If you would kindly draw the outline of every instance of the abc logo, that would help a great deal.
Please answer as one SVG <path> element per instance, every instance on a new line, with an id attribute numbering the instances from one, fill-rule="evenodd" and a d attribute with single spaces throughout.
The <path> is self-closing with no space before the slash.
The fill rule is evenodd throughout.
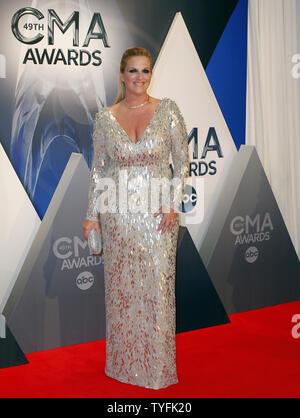
<path id="1" fill-rule="evenodd" d="M 253 246 L 248 248 L 245 253 L 245 258 L 247 262 L 251 263 L 255 262 L 258 257 L 259 253 L 259 252 L 257 248 Z"/>
<path id="2" fill-rule="evenodd" d="M 196 191 L 193 186 L 189 185 L 186 185 L 184 191 L 184 197 L 181 206 L 181 210 L 183 213 L 187 213 L 192 211 L 194 208 L 197 202 L 197 195 Z"/>
<path id="3" fill-rule="evenodd" d="M 82 272 L 77 276 L 76 280 L 76 284 L 78 288 L 82 290 L 86 290 L 90 288 L 93 285 L 94 281 L 94 277 L 92 273 L 87 271 L 83 272 Z"/>

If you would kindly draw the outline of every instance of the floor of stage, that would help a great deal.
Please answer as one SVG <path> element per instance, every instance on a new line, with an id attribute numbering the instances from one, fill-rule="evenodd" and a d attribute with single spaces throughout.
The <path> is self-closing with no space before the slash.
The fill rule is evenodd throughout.
<path id="1" fill-rule="evenodd" d="M 296 323 L 292 322 L 293 315 L 300 314 L 300 301 L 231 315 L 229 324 L 182 333 L 176 335 L 177 351 L 177 363 L 179 383 L 160 390 L 153 390 L 122 383 L 108 377 L 104 374 L 105 356 L 105 340 L 39 352 L 25 355 L 30 363 L 0 370 L 0 397 L 43 398 L 69 397 L 74 398 L 98 397 L 103 398 L 155 398 L 164 397 L 168 398 L 241 397 L 253 398 L 258 397 L 300 397 L 300 320 Z"/>

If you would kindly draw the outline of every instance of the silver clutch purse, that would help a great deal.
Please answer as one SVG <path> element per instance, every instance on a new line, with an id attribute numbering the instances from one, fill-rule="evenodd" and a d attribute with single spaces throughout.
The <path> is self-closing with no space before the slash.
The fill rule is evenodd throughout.
<path id="1" fill-rule="evenodd" d="M 102 240 L 101 237 L 96 229 L 94 228 L 95 229 L 91 229 L 88 234 L 88 244 L 90 251 L 93 255 L 101 256 L 103 252 Z"/>

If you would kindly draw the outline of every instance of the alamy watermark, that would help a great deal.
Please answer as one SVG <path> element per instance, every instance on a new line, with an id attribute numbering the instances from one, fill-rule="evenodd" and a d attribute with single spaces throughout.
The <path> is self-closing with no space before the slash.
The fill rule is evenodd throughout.
<path id="1" fill-rule="evenodd" d="M 294 79 L 296 79 L 300 78 L 300 54 L 294 54 L 292 57 L 291 62 L 296 65 L 294 65 L 291 70 L 291 74 Z"/>
<path id="2" fill-rule="evenodd" d="M 0 338 L 6 338 L 6 323 L 5 318 L 3 314 L 0 314 Z"/>
<path id="3" fill-rule="evenodd" d="M 166 213 L 170 212 L 170 207 L 177 213 L 188 213 L 194 211 L 195 207 L 198 211 L 197 216 L 198 221 L 203 218 L 204 204 L 204 183 L 199 179 L 194 177 L 182 179 L 174 176 L 171 180 L 165 177 L 158 177 L 146 178 L 142 175 L 138 175 L 134 177 L 128 175 L 127 169 L 119 170 L 119 175 L 118 184 L 112 177 L 103 177 L 97 180 L 96 190 L 99 192 L 96 202 L 96 210 L 101 214 L 109 212 L 110 213 L 156 213 L 162 206 L 162 212 Z M 195 219 L 191 219 L 190 223 L 194 223 Z M 191 186 L 190 181 L 194 187 Z"/>
<path id="4" fill-rule="evenodd" d="M 6 78 L 6 57 L 4 55 L 0 54 L 0 78 Z"/>
<path id="5" fill-rule="evenodd" d="M 291 333 L 293 338 L 296 339 L 300 338 L 300 314 L 294 314 L 291 320 L 292 323 L 296 323 L 295 324 L 292 328 Z"/>

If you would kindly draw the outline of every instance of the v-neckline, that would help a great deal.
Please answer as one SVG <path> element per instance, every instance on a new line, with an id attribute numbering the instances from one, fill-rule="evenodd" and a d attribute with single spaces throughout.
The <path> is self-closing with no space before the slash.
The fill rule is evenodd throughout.
<path id="1" fill-rule="evenodd" d="M 162 98 L 157 105 L 142 134 L 139 139 L 135 142 L 134 142 L 123 127 L 118 120 L 112 113 L 108 107 L 107 108 L 108 111 L 112 117 L 116 122 L 125 134 L 128 140 L 134 145 L 136 145 L 141 142 L 142 139 L 145 133 L 149 127 L 161 104 L 163 100 Z"/>

